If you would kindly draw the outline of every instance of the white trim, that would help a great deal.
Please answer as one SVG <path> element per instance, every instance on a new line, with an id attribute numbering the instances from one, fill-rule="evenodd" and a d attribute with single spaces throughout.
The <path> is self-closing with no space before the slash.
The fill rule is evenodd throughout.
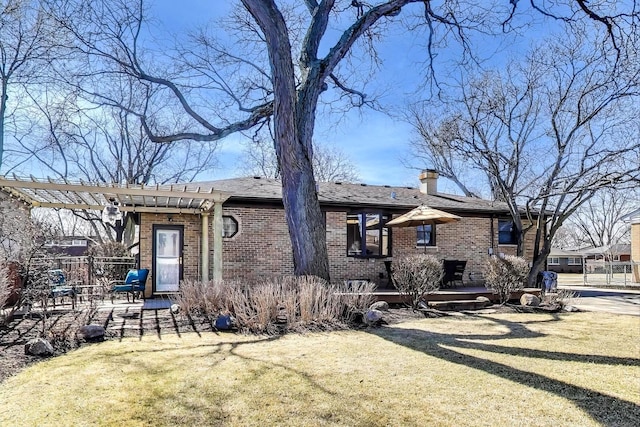
<path id="1" fill-rule="evenodd" d="M 213 226 L 214 230 L 213 237 L 213 280 L 219 283 L 222 279 L 223 262 L 222 251 L 222 247 L 223 241 L 221 229 L 222 229 L 222 217 L 223 211 L 221 203 L 215 203 L 213 211 Z"/>
<path id="2" fill-rule="evenodd" d="M 209 213 L 204 211 L 201 215 L 201 280 L 204 284 L 209 281 Z"/>

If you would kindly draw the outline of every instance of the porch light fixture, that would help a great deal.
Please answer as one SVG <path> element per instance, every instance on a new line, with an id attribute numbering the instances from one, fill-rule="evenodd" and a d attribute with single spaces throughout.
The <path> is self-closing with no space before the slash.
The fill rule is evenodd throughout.
<path id="1" fill-rule="evenodd" d="M 102 221 L 107 224 L 115 225 L 117 221 L 122 220 L 122 214 L 119 209 L 114 199 L 110 199 L 110 204 L 104 207 L 102 214 Z"/>

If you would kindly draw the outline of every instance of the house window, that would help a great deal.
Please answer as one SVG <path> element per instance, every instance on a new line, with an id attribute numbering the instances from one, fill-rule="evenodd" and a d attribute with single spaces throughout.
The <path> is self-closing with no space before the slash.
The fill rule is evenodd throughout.
<path id="1" fill-rule="evenodd" d="M 548 260 L 548 265 L 560 265 L 560 261 L 559 257 L 549 257 Z"/>
<path id="2" fill-rule="evenodd" d="M 238 231 L 238 222 L 234 217 L 230 216 L 223 216 L 222 219 L 223 221 L 222 234 L 224 238 L 230 238 L 236 235 Z"/>
<path id="3" fill-rule="evenodd" d="M 582 265 L 581 258 L 575 257 L 569 257 L 568 260 L 568 265 Z"/>
<path id="4" fill-rule="evenodd" d="M 390 245 L 391 246 L 389 229 L 384 226 L 390 218 L 388 214 L 365 212 L 347 214 L 347 255 L 357 257 L 385 257 L 391 255 Z"/>
<path id="5" fill-rule="evenodd" d="M 422 225 L 417 226 L 417 241 L 416 245 L 421 247 L 426 246 L 435 246 L 435 226 L 430 224 Z"/>
<path id="6" fill-rule="evenodd" d="M 499 244 L 517 244 L 517 238 L 514 225 L 512 220 L 508 220 L 498 219 L 498 228 L 499 232 L 498 241 Z"/>

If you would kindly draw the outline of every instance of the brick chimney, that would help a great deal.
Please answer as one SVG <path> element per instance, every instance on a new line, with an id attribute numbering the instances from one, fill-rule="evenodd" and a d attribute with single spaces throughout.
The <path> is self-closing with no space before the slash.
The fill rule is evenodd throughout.
<path id="1" fill-rule="evenodd" d="M 438 192 L 437 188 L 438 172 L 432 169 L 423 170 L 419 176 L 420 183 L 420 192 L 424 194 L 432 195 L 436 195 Z"/>

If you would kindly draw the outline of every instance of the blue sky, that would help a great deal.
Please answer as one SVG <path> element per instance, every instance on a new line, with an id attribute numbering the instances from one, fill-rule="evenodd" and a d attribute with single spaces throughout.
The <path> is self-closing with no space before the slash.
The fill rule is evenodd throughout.
<path id="1" fill-rule="evenodd" d="M 318 118 L 315 135 L 316 140 L 328 143 L 339 148 L 347 155 L 357 168 L 361 181 L 371 184 L 406 185 L 418 185 L 418 171 L 407 169 L 400 160 L 407 155 L 407 144 L 412 131 L 408 124 L 382 113 L 368 109 L 362 109 L 357 111 L 351 111 L 338 123 L 328 122 L 321 117 Z M 230 2 L 197 0 L 178 6 L 172 1 L 163 0 L 153 3 L 151 7 L 161 26 L 166 26 L 171 30 L 181 31 L 191 28 L 204 19 L 225 16 L 230 8 Z M 232 136 L 223 141 L 221 145 L 219 168 L 209 175 L 206 179 L 218 179 L 236 176 L 240 154 L 243 148 L 239 142 L 240 136 Z M 408 56 L 395 55 L 381 73 L 396 76 L 396 86 L 387 92 L 385 99 L 392 98 L 393 103 L 397 102 L 410 87 L 398 87 L 404 69 L 412 61 Z M 397 49 L 397 42 L 395 52 L 404 52 L 408 55 L 407 49 Z M 402 44 L 412 43 L 410 40 L 403 40 Z M 383 75 L 376 78 L 385 81 Z"/>
<path id="2" fill-rule="evenodd" d="M 413 136 L 411 126 L 396 117 L 367 109 L 348 112 L 338 123 L 320 116 L 317 120 L 315 140 L 339 147 L 356 166 L 362 182 L 403 186 L 418 185 L 417 170 L 407 168 L 401 160 L 410 157 L 409 142 Z M 421 81 L 424 55 L 424 40 L 413 35 L 409 36 L 397 26 L 386 33 L 384 42 L 379 44 L 379 52 L 385 63 L 370 84 L 371 88 L 383 91 L 382 104 L 390 111 L 397 111 L 405 108 L 410 99 L 415 98 L 417 89 Z M 150 3 L 152 12 L 158 18 L 160 26 L 165 26 L 172 31 L 185 31 L 209 19 L 226 16 L 230 8 L 230 2 L 224 1 L 196 0 L 178 5 L 171 0 L 161 0 Z M 219 179 L 237 176 L 239 157 L 243 147 L 239 142 L 239 136 L 232 136 L 223 141 L 221 145 L 219 168 L 202 178 Z M 443 181 L 440 185 L 441 191 L 455 191 L 454 185 Z M 439 50 L 437 61 L 444 62 L 446 53 Z M 498 56 L 494 61 L 501 61 L 505 56 Z"/>

